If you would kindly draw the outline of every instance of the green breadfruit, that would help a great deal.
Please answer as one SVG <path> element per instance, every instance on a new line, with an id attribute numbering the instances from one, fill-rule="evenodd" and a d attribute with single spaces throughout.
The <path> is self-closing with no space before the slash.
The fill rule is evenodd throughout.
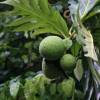
<path id="1" fill-rule="evenodd" d="M 45 38 L 45 40 L 44 38 L 40 44 L 39 49 L 40 55 L 45 58 L 49 60 L 56 60 L 60 58 L 64 53 L 65 49 L 66 49 L 62 39 L 60 37 L 56 36 L 49 36 Z"/>
<path id="2" fill-rule="evenodd" d="M 73 93 L 74 83 L 75 83 L 73 79 L 71 78 L 69 79 L 67 79 L 63 80 L 60 86 L 60 88 L 62 92 L 65 96 L 69 98 L 70 97 L 74 94 Z"/>
<path id="3" fill-rule="evenodd" d="M 70 54 L 65 54 L 65 55 L 61 57 L 60 61 L 60 65 L 62 68 L 63 69 L 66 71 L 72 71 L 75 67 L 76 60 L 75 57 Z"/>
<path id="4" fill-rule="evenodd" d="M 47 78 L 52 79 L 56 79 L 62 76 L 63 74 L 59 68 L 57 67 L 59 66 L 55 66 L 57 65 L 51 62 L 48 62 L 44 59 L 43 58 L 42 65 L 42 71 Z"/>

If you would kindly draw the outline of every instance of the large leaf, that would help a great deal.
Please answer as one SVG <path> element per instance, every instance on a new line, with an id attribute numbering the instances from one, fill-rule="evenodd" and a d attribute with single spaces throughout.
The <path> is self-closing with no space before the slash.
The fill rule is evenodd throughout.
<path id="1" fill-rule="evenodd" d="M 99 0 L 79 0 L 79 8 L 80 10 L 79 11 L 81 18 L 85 17 L 88 12 L 94 7 Z"/>
<path id="2" fill-rule="evenodd" d="M 12 5 L 14 8 L 14 10 L 9 13 L 13 15 L 17 16 L 15 15 L 21 16 L 19 19 L 19 17 L 13 21 L 8 24 L 9 26 L 13 26 L 15 27 L 14 31 L 27 31 L 32 30 L 32 31 L 36 29 L 40 29 L 40 26 L 41 28 L 41 32 L 40 30 L 37 32 L 37 35 L 39 35 L 39 31 L 40 31 L 40 34 L 44 32 L 44 33 L 48 33 L 46 32 L 57 34 L 57 33 L 62 35 L 63 36 L 68 36 L 68 30 L 67 25 L 65 21 L 58 11 L 56 10 L 52 7 L 51 6 L 48 2 L 48 0 L 8 0 L 4 2 L 4 3 Z M 29 23 L 29 26 L 26 26 L 26 23 Z M 34 26 L 34 21 L 35 21 L 35 25 Z M 42 28 L 41 25 L 41 24 L 39 23 L 42 23 Z M 50 30 L 48 31 L 49 28 L 50 26 Z M 43 31 L 43 30 L 47 30 L 47 31 Z M 33 25 L 31 25 L 32 23 Z M 48 29 L 47 28 L 48 26 Z M 33 33 L 34 35 L 34 32 Z M 35 33 L 36 35 L 36 32 Z"/>
<path id="3" fill-rule="evenodd" d="M 92 8 L 93 10 L 93 8 L 97 3 L 98 2 L 100 1 L 98 0 L 78 0 L 78 2 L 77 2 L 74 0 L 70 0 L 69 2 L 70 6 L 69 7 L 71 14 L 72 15 L 77 13 L 78 5 L 79 7 L 79 14 L 81 18 L 82 19 L 86 18 L 85 17 L 89 12 L 89 10 L 90 12 Z"/>
<path id="4" fill-rule="evenodd" d="M 71 15 L 73 23 L 74 28 L 76 28 L 76 33 L 78 33 L 78 35 L 76 37 L 77 41 L 83 46 L 83 50 L 85 54 L 83 54 L 87 57 L 93 58 L 92 59 L 97 61 L 98 59 L 95 51 L 93 38 L 91 32 L 84 27 L 84 25 L 83 25 L 81 20 L 85 20 L 84 19 L 86 15 L 86 13 L 87 15 L 89 11 L 92 10 L 92 9 L 98 1 L 98 0 L 93 1 L 95 0 L 81 0 L 77 2 L 75 0 L 71 0 L 69 3 L 71 4 L 69 8 L 70 8 Z"/>
<path id="5" fill-rule="evenodd" d="M 98 59 L 95 51 L 93 38 L 89 30 L 86 29 L 82 23 L 78 12 L 77 10 L 77 15 L 73 16 L 73 23 L 77 33 L 76 39 L 83 47 L 84 55 L 87 57 L 89 57 L 96 61 L 98 61 Z"/>

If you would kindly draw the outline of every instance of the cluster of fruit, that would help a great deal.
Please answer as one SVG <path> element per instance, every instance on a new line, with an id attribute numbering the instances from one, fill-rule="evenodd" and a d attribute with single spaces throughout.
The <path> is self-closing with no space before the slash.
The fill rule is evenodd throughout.
<path id="1" fill-rule="evenodd" d="M 74 70 L 73 69 L 75 68 L 76 59 L 73 55 L 69 54 L 66 53 L 66 50 L 71 47 L 68 45 L 72 43 L 67 44 L 69 43 L 66 43 L 70 41 L 71 42 L 73 41 L 66 39 L 61 39 L 60 37 L 56 36 L 49 36 L 45 38 L 44 38 L 40 44 L 39 49 L 40 54 L 43 58 L 42 64 L 42 68 L 43 72 L 46 76 L 47 77 L 51 79 L 56 79 L 54 78 L 60 77 L 58 76 L 62 73 L 61 72 L 63 69 L 63 71 L 67 72 L 65 71 L 69 72 Z M 60 61 L 58 62 L 56 64 L 56 61 Z M 60 69 L 61 69 L 62 69 L 61 71 Z M 50 76 L 49 74 L 50 72 Z"/>
<path id="2" fill-rule="evenodd" d="M 73 70 L 75 67 L 76 62 L 76 58 L 71 54 L 66 52 L 71 46 L 72 45 L 72 41 L 71 40 L 67 38 L 68 39 L 63 39 L 57 36 L 49 36 L 45 38 L 41 41 L 39 48 L 39 52 L 42 57 L 43 57 L 42 64 L 42 70 L 45 76 L 50 79 L 57 79 L 61 77 L 62 75 L 63 77 L 64 72 L 66 75 L 66 72 L 73 72 Z M 69 75 L 69 78 L 68 79 L 64 79 L 61 84 L 60 84 L 62 88 L 64 93 L 68 93 L 65 95 L 70 96 L 72 95 L 72 90 L 74 85 L 74 81 Z"/>

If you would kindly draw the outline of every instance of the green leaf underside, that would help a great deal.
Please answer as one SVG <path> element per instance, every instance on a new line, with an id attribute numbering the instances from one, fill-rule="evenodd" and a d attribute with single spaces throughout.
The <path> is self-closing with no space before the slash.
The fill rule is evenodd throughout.
<path id="1" fill-rule="evenodd" d="M 87 57 L 89 57 L 96 61 L 98 61 L 98 60 L 95 50 L 93 40 L 93 38 L 90 32 L 91 31 L 89 31 L 83 26 L 79 27 L 78 27 L 77 31 L 78 29 L 78 34 L 76 38 L 79 43 L 83 46 L 84 55 Z"/>
<path id="2" fill-rule="evenodd" d="M 83 75 L 83 71 L 82 60 L 80 58 L 77 62 L 76 67 L 74 70 L 74 74 L 78 81 L 80 81 L 81 80 Z"/>
<path id="3" fill-rule="evenodd" d="M 84 53 L 84 56 L 91 58 L 96 61 L 98 61 L 98 59 L 95 51 L 93 38 L 89 30 L 86 29 L 81 21 L 81 18 L 79 14 L 79 10 L 77 7 L 76 12 L 72 17 L 73 19 L 73 24 L 77 34 L 76 39 L 78 43 L 82 45 Z"/>
<path id="4" fill-rule="evenodd" d="M 39 27 L 40 29 L 40 26 L 42 31 L 44 30 L 45 33 L 49 28 L 50 27 L 49 33 L 53 33 L 56 34 L 58 33 L 62 35 L 62 34 L 66 34 L 64 35 L 68 36 L 68 30 L 67 25 L 65 21 L 57 10 L 54 9 L 49 5 L 48 0 L 16 0 L 18 1 L 14 0 L 12 1 L 10 0 L 6 1 L 5 3 L 11 4 L 10 5 L 14 6 L 14 10 L 12 11 L 12 15 L 16 15 L 17 14 L 18 16 L 22 16 L 20 17 L 19 17 L 13 21 L 9 23 L 8 22 L 8 26 L 11 26 L 9 27 L 14 26 L 16 28 L 17 26 L 17 29 L 14 29 L 14 31 L 25 31 L 23 30 L 24 28 L 26 32 L 27 29 L 27 31 L 32 30 L 39 29 L 40 31 Z M 32 23 L 30 24 L 29 25 L 29 30 L 28 27 L 26 29 L 26 23 Z M 42 28 L 41 26 L 40 22 L 41 24 L 42 22 Z M 33 24 L 32 26 L 31 28 L 31 24 Z M 40 32 L 41 35 L 42 32 Z M 37 34 L 39 35 L 39 34 L 38 32 Z M 25 28 L 24 26 L 25 23 Z M 22 30 L 21 29 L 22 27 Z"/>
<path id="5" fill-rule="evenodd" d="M 79 9 L 81 17 L 81 18 L 85 17 L 88 12 L 92 9 L 99 0 L 80 0 L 79 5 L 80 3 L 80 11 Z"/>
<path id="6" fill-rule="evenodd" d="M 14 98 L 16 98 L 17 95 L 19 90 L 20 85 L 20 81 L 18 80 L 15 82 L 12 80 L 9 85 L 10 91 L 10 95 Z"/>
<path id="7" fill-rule="evenodd" d="M 99 1 L 100 0 L 78 0 L 78 2 L 77 2 L 73 0 L 69 1 L 70 6 L 69 7 L 69 8 L 72 16 L 74 13 L 74 15 L 77 14 L 77 11 L 79 5 L 79 14 L 81 19 L 84 20 L 85 20 L 86 15 L 88 14 Z"/>

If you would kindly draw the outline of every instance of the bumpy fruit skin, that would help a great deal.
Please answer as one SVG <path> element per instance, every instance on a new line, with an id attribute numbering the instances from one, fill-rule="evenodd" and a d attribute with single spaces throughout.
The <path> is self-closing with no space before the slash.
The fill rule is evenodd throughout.
<path id="1" fill-rule="evenodd" d="M 62 76 L 63 74 L 58 67 L 59 66 L 57 66 L 54 64 L 50 62 L 48 62 L 44 59 L 43 58 L 42 65 L 42 71 L 47 78 L 52 79 L 56 79 Z"/>
<path id="2" fill-rule="evenodd" d="M 64 96 L 65 94 L 68 98 L 72 96 L 73 92 L 74 85 L 74 81 L 71 77 L 70 79 L 66 79 L 62 81 L 61 86 L 61 90 L 64 94 Z"/>
<path id="3" fill-rule="evenodd" d="M 70 54 L 66 54 L 63 56 L 62 57 L 60 60 L 60 66 L 66 71 L 72 71 L 75 67 L 76 60 L 75 57 Z"/>
<path id="4" fill-rule="evenodd" d="M 56 36 L 49 36 L 45 38 L 45 40 L 44 38 L 40 44 L 39 48 L 39 52 L 41 56 L 49 60 L 56 60 L 60 58 L 64 53 L 65 49 L 66 49 L 62 39 L 60 37 Z"/>

